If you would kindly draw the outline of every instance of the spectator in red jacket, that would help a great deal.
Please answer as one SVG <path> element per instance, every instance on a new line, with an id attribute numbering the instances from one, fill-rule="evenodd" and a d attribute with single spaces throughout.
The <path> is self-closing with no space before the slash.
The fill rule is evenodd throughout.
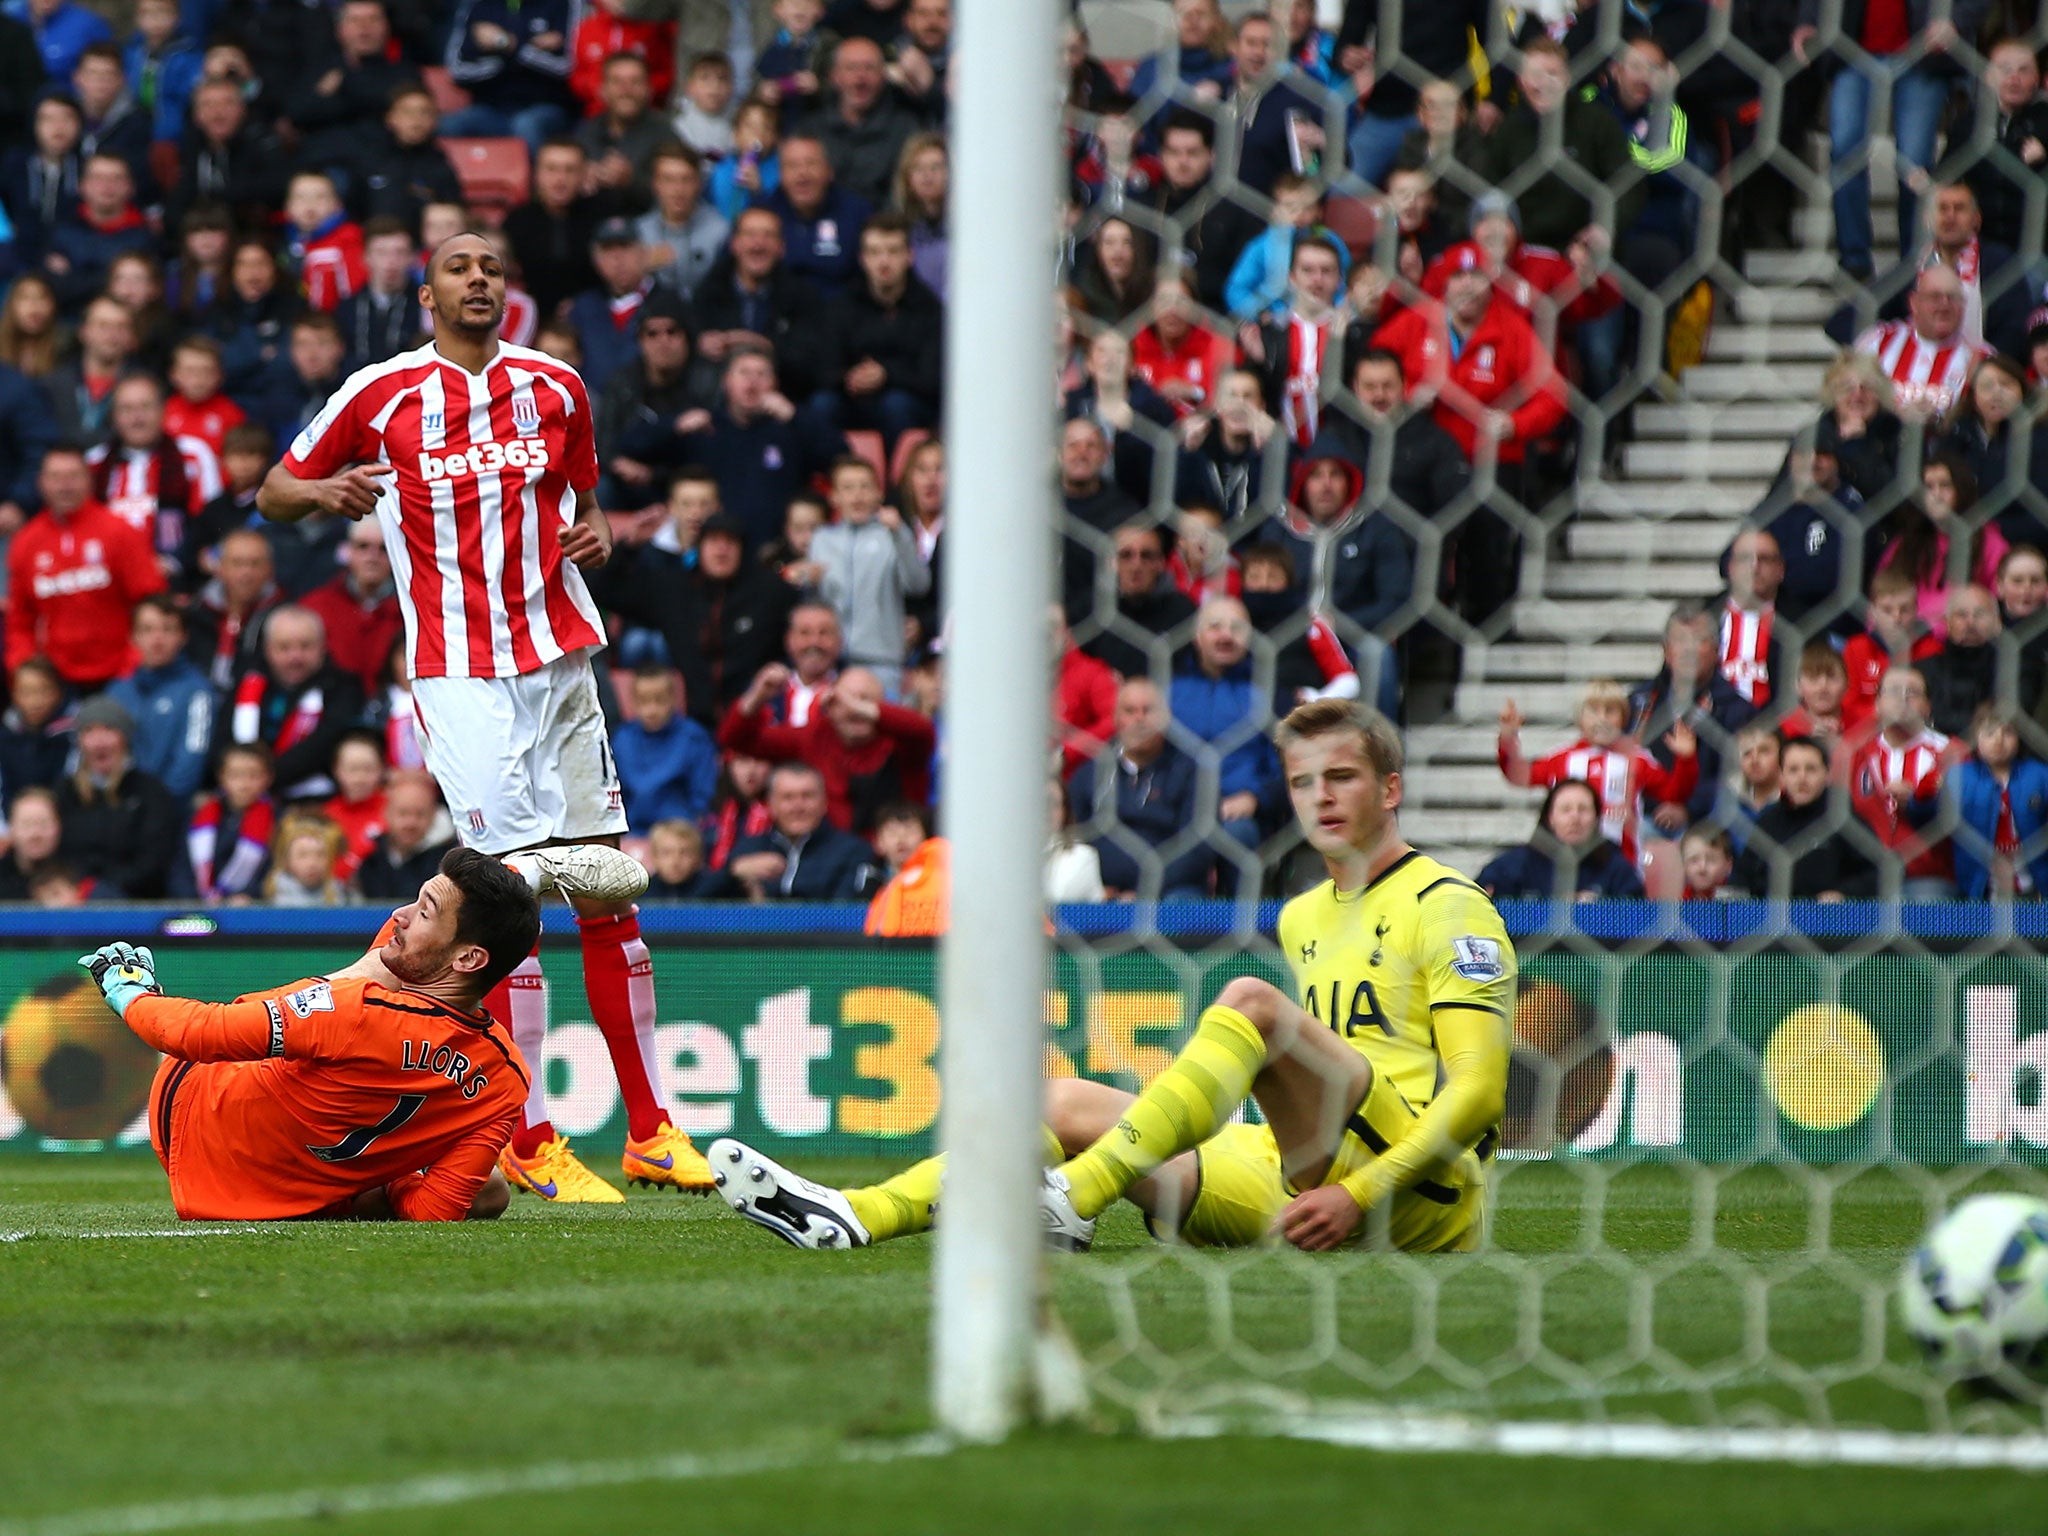
<path id="1" fill-rule="evenodd" d="M 305 595 L 299 602 L 323 621 L 330 661 L 362 682 L 366 697 L 376 692 L 394 641 L 400 634 L 403 622 L 391 566 L 380 529 L 373 518 L 352 524 L 343 544 L 344 572 Z"/>
<path id="2" fill-rule="evenodd" d="M 1582 234 L 1565 252 L 1522 243 L 1519 208 L 1511 197 L 1490 192 L 1473 201 L 1470 244 L 1479 248 L 1485 270 L 1492 276 L 1497 295 L 1513 306 L 1549 343 L 1560 362 L 1577 326 L 1613 312 L 1624 297 L 1614 279 L 1598 271 L 1592 243 Z M 1454 257 L 1466 247 L 1453 246 L 1429 266 L 1421 287 L 1432 297 L 1442 299 Z"/>
<path id="3" fill-rule="evenodd" d="M 6 661 L 9 672 L 33 655 L 46 655 L 68 686 L 81 694 L 94 692 L 131 670 L 136 660 L 129 636 L 129 613 L 135 601 L 164 590 L 167 584 L 144 537 L 91 497 L 91 475 L 81 452 L 62 445 L 45 453 L 37 485 L 45 509 L 15 536 L 9 552 L 10 600 L 6 617 Z"/>
<path id="4" fill-rule="evenodd" d="M 596 0 L 575 28 L 572 40 L 569 85 L 586 117 L 594 117 L 604 110 L 602 87 L 605 62 L 619 52 L 640 56 L 647 64 L 651 98 L 657 102 L 668 102 L 674 85 L 674 41 L 677 27 L 674 21 L 633 20 L 621 15 L 618 0 Z"/>
<path id="5" fill-rule="evenodd" d="M 1442 256 L 1443 302 L 1414 305 L 1380 328 L 1374 343 L 1400 356 L 1411 401 L 1434 404 L 1437 419 L 1472 459 L 1481 458 L 1481 443 L 1490 443 L 1501 466 L 1523 463 L 1530 443 L 1551 433 L 1565 418 L 1566 404 L 1563 386 L 1532 326 L 1508 299 L 1497 296 L 1486 256 L 1478 245 L 1465 241 Z"/>
<path id="6" fill-rule="evenodd" d="M 1056 605 L 1051 609 L 1051 636 L 1056 670 L 1055 719 L 1062 760 L 1062 779 L 1070 776 L 1114 735 L 1118 677 L 1110 666 L 1081 651 L 1075 643 L 1063 609 Z"/>
<path id="7" fill-rule="evenodd" d="M 309 306 L 330 314 L 346 299 L 366 286 L 367 272 L 361 227 L 348 218 L 332 178 L 322 172 L 304 172 L 293 177 L 285 204 L 287 253 Z"/>
<path id="8" fill-rule="evenodd" d="M 1930 824 L 1937 820 L 1941 781 L 1947 770 L 1968 753 L 1968 745 L 1930 729 L 1930 695 L 1923 675 L 1914 667 L 1894 665 L 1885 674 L 1876 698 L 1877 733 L 1847 755 L 1850 800 L 1858 817 L 1903 864 L 1901 895 L 1906 900 L 1943 900 L 1955 895 L 1951 849 L 1943 832 Z"/>
<path id="9" fill-rule="evenodd" d="M 849 668 L 821 693 L 804 728 L 775 724 L 767 707 L 788 683 L 788 669 L 773 663 L 762 670 L 722 723 L 718 738 L 721 749 L 779 761 L 801 761 L 818 770 L 825 782 L 830 820 L 840 828 L 866 833 L 877 810 L 891 801 L 905 800 L 922 805 L 930 802 L 931 762 L 936 739 L 933 722 L 922 714 L 883 702 L 880 680 L 864 668 Z"/>

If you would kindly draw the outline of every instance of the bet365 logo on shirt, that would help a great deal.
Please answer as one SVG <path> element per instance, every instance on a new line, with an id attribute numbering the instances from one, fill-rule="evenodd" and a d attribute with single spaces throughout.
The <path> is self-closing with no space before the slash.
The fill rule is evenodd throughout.
<path id="1" fill-rule="evenodd" d="M 494 473 L 506 468 L 543 469 L 551 462 L 546 443 L 539 440 L 516 440 L 510 443 L 484 442 L 443 455 L 421 452 L 418 457 L 421 478 L 430 483 L 465 474 Z"/>

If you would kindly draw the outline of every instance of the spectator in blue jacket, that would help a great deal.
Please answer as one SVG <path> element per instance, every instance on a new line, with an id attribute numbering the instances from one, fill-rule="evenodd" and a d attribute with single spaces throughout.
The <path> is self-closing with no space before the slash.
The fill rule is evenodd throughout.
<path id="1" fill-rule="evenodd" d="M 629 829 L 636 835 L 647 835 L 658 822 L 677 819 L 694 824 L 708 813 L 716 788 L 720 754 L 708 731 L 679 710 L 677 674 L 665 667 L 643 666 L 633 673 L 629 699 L 631 717 L 614 732 L 613 749 L 624 794 Z"/>
<path id="2" fill-rule="evenodd" d="M 1601 807 L 1592 787 L 1580 780 L 1560 780 L 1552 786 L 1543 803 L 1534 838 L 1527 844 L 1505 850 L 1481 870 L 1477 883 L 1496 899 L 1552 899 L 1569 892 L 1577 902 L 1606 898 L 1643 898 L 1645 889 L 1638 873 L 1619 847 L 1601 835 Z"/>
<path id="3" fill-rule="evenodd" d="M 136 768 L 162 782 L 182 804 L 197 792 L 205 776 L 214 723 L 216 699 L 206 674 L 184 654 L 188 636 L 183 610 L 166 595 L 143 598 L 135 608 L 131 631 L 139 660 L 134 673 L 109 685 L 106 695 L 127 710 L 132 720 L 131 755 Z"/>
<path id="4" fill-rule="evenodd" d="M 780 148 L 781 185 L 756 199 L 755 205 L 773 211 L 784 225 L 785 267 L 809 281 L 824 299 L 837 298 L 858 273 L 859 234 L 874 210 L 866 200 L 835 185 L 825 146 L 817 137 L 799 134 L 784 138 Z"/>
<path id="5" fill-rule="evenodd" d="M 1289 505 L 1275 540 L 1288 550 L 1296 572 L 1306 573 L 1310 604 L 1330 618 L 1363 674 L 1385 677 L 1396 665 L 1390 645 L 1375 631 L 1410 599 L 1414 578 L 1414 558 L 1410 543 L 1388 516 L 1355 513 L 1366 486 L 1363 469 L 1345 457 L 1332 456 L 1304 458 L 1294 471 Z"/>
<path id="6" fill-rule="evenodd" d="M 1287 307 L 1294 253 L 1298 240 L 1309 235 L 1324 237 L 1339 259 L 1340 274 L 1348 281 L 1351 256 L 1342 241 L 1334 239 L 1322 223 L 1323 193 L 1309 178 L 1288 171 L 1278 177 L 1273 188 L 1274 210 L 1269 227 L 1244 246 L 1233 265 L 1225 286 L 1225 304 L 1233 319 L 1254 321 L 1269 314 L 1284 315 Z"/>
<path id="7" fill-rule="evenodd" d="M 93 11 L 70 0 L 10 0 L 6 13 L 29 24 L 47 76 L 58 81 L 69 78 L 85 48 L 94 43 L 111 41 L 114 35 L 108 23 Z"/>
<path id="8" fill-rule="evenodd" d="M 1227 596 L 1212 598 L 1203 604 L 1197 616 L 1192 663 L 1173 678 L 1170 693 L 1171 715 L 1187 734 L 1209 744 L 1217 757 L 1217 819 L 1221 831 L 1244 849 L 1257 851 L 1265 829 L 1277 823 L 1284 800 L 1284 780 L 1279 756 L 1265 729 L 1270 722 L 1269 692 L 1255 679 L 1251 647 L 1252 626 L 1245 603 Z M 1237 868 L 1230 849 L 1224 848 L 1219 869 L 1220 888 L 1229 895 Z M 1246 867 L 1256 871 L 1256 857 L 1245 860 Z"/>
<path id="9" fill-rule="evenodd" d="M 1958 893 L 1966 900 L 1999 899 L 2015 895 L 2040 897 L 2048 885 L 2048 765 L 2033 757 L 2021 757 L 2016 715 L 1994 702 L 1978 707 L 1970 731 L 1975 754 L 1955 767 L 1944 780 L 1943 790 L 1954 802 L 1957 819 L 1952 845 Z"/>
<path id="10" fill-rule="evenodd" d="M 107 274 L 115 258 L 130 251 L 153 255 L 156 239 L 135 199 L 135 180 L 126 161 L 114 153 L 90 155 L 81 168 L 78 205 L 49 232 L 42 260 L 67 315 L 77 316 L 106 286 Z"/>
<path id="11" fill-rule="evenodd" d="M 181 144 L 191 97 L 202 75 L 203 50 L 181 32 L 179 0 L 139 0 L 135 14 L 135 31 L 122 53 L 128 92 L 151 120 L 153 142 Z"/>
<path id="12" fill-rule="evenodd" d="M 864 839 L 834 827 L 827 818 L 827 795 L 823 777 L 812 765 L 788 760 L 776 766 L 769 780 L 766 801 L 771 826 L 765 832 L 739 838 L 732 847 L 724 872 L 755 900 L 787 899 L 821 901 L 852 900 L 866 895 L 874 879 L 875 853 Z"/>
<path id="13" fill-rule="evenodd" d="M 678 437 L 663 420 L 634 424 L 621 433 L 616 453 L 655 466 L 671 469 L 694 464 L 709 470 L 717 480 L 721 508 L 743 526 L 750 553 L 780 536 L 789 500 L 848 451 L 842 434 L 797 411 L 777 387 L 776 363 L 759 347 L 739 347 L 728 353 L 720 400 L 701 429 Z"/>
<path id="14" fill-rule="evenodd" d="M 0 537 L 12 531 L 39 505 L 36 484 L 41 460 L 60 434 L 46 397 L 31 379 L 13 368 L 0 363 Z"/>
<path id="15" fill-rule="evenodd" d="M 647 255 L 632 220 L 615 216 L 600 223 L 593 233 L 590 255 L 600 282 L 573 297 L 567 316 L 582 349 L 581 372 L 593 397 L 601 394 L 615 372 L 637 361 L 639 318 L 655 286 L 649 274 Z"/>
<path id="16" fill-rule="evenodd" d="M 1215 855 L 1198 837 L 1201 773 L 1194 759 L 1168 739 L 1171 717 L 1167 699 L 1150 679 L 1140 676 L 1124 681 L 1117 695 L 1116 735 L 1110 747 L 1081 766 L 1068 783 L 1069 820 L 1097 851 L 1104 886 L 1112 895 L 1170 899 L 1207 896 Z"/>
<path id="17" fill-rule="evenodd" d="M 535 154 L 545 140 L 565 131 L 571 123 L 574 104 L 569 88 L 572 25 L 578 8 L 572 0 L 467 0 L 458 7 L 448 34 L 445 64 L 452 79 L 472 96 L 472 105 L 442 120 L 441 133 L 451 137 L 520 137 Z"/>

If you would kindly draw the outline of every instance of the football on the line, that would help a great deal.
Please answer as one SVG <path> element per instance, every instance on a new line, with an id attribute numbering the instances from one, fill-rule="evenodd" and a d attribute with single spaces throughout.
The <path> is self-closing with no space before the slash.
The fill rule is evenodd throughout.
<path id="1" fill-rule="evenodd" d="M 0 1081 L 20 1118 L 38 1135 L 63 1140 L 107 1140 L 116 1136 L 143 1110 L 161 1056 L 134 1035 L 108 1006 L 89 977 L 59 975 L 19 997 L 0 1026 Z"/>
<path id="2" fill-rule="evenodd" d="M 2007 1372 L 2035 1373 L 2048 1363 L 2048 1201 L 2022 1194 L 2000 1192 L 1970 1196 L 1936 1223 L 1906 1262 L 1899 1281 L 1900 1312 L 1907 1333 L 1919 1343 L 1931 1363 L 1952 1374 L 1968 1378 L 1994 1377 Z"/>

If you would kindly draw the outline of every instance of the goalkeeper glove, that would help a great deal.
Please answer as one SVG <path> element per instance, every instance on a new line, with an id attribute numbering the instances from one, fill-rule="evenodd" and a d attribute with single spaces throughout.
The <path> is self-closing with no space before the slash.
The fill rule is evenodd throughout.
<path id="1" fill-rule="evenodd" d="M 154 957 L 148 947 L 116 942 L 103 946 L 89 955 L 81 956 L 77 963 L 88 971 L 111 1008 L 125 1019 L 126 1009 L 138 998 L 145 995 L 161 995 L 162 989 L 156 978 Z"/>

